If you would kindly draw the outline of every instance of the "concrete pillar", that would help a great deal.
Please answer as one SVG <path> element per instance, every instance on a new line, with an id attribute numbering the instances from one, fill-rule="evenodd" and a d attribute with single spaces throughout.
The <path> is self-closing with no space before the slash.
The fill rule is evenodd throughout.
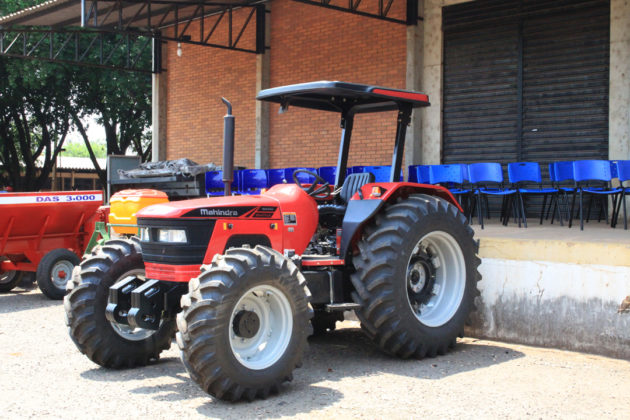
<path id="1" fill-rule="evenodd" d="M 167 76 L 165 72 L 152 74 L 152 161 L 157 161 L 166 160 L 166 126 L 167 100 Z M 164 62 L 166 51 L 165 44 L 162 44 L 162 59 Z"/>
<path id="2" fill-rule="evenodd" d="M 630 0 L 611 0 L 610 41 L 610 64 L 609 99 L 609 159 L 630 160 Z"/>
<path id="3" fill-rule="evenodd" d="M 269 103 L 264 101 L 256 101 L 255 118 L 256 127 L 255 134 L 255 168 L 260 169 L 265 169 L 269 168 L 269 125 L 270 127 Z M 270 53 L 267 49 L 264 54 L 257 54 L 256 59 L 256 93 L 263 89 L 269 88 L 270 78 Z M 271 35 L 271 29 L 270 14 L 271 4 L 267 2 L 266 6 L 265 43 L 269 46 Z"/>
<path id="4" fill-rule="evenodd" d="M 411 25 L 407 26 L 407 37 L 406 44 L 407 48 L 406 63 L 406 90 L 422 91 L 421 78 L 422 80 L 423 52 L 424 24 L 420 19 L 416 25 Z M 420 164 L 422 161 L 422 128 L 421 109 L 415 109 L 411 117 L 411 122 L 407 129 L 404 156 L 404 169 L 406 173 L 408 165 Z M 424 0 L 418 0 L 418 15 L 422 17 L 423 13 Z"/>
<path id="5" fill-rule="evenodd" d="M 443 44 L 442 21 L 442 0 L 425 0 L 423 10 L 424 23 L 423 28 L 423 55 L 421 75 L 421 90 L 429 96 L 431 106 L 421 110 L 420 115 L 422 130 L 421 164 L 439 164 L 441 160 L 442 132 L 442 60 Z"/>

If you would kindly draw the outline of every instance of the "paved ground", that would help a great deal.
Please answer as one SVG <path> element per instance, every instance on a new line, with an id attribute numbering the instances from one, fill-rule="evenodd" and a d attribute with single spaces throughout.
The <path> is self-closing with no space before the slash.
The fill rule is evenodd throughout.
<path id="1" fill-rule="evenodd" d="M 285 387 L 280 395 L 251 403 L 229 404 L 213 400 L 191 382 L 179 359 L 175 343 L 158 363 L 143 369 L 111 371 L 98 367 L 78 352 L 69 338 L 63 320 L 63 308 L 60 303 L 47 300 L 38 290 L 26 291 L 15 289 L 14 293 L 0 296 L 0 418 L 120 419 L 125 418 L 223 418 L 234 419 L 294 417 L 299 418 L 486 418 L 630 418 L 630 362 L 589 355 L 465 338 L 449 355 L 432 359 L 402 361 L 385 356 L 363 337 L 355 322 L 345 322 L 339 331 L 312 340 L 302 369 L 296 371 L 294 381 Z"/>

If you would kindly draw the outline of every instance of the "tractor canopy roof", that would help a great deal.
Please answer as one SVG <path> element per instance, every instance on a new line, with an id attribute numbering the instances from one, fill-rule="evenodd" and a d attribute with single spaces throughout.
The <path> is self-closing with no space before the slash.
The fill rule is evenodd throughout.
<path id="1" fill-rule="evenodd" d="M 329 111 L 347 113 L 361 113 L 400 110 L 404 108 L 429 106 L 428 96 L 417 92 L 374 86 L 334 81 L 319 81 L 290 85 L 267 89 L 259 92 L 256 99 L 260 100 L 279 103 L 283 112 L 291 105 L 301 107 Z"/>

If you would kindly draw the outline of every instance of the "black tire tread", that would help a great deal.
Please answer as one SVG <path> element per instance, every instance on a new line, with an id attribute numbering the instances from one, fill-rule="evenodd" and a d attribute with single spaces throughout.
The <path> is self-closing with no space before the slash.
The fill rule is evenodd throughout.
<path id="1" fill-rule="evenodd" d="M 109 368 L 129 368 L 147 365 L 150 361 L 158 359 L 161 352 L 169 348 L 175 332 L 175 320 L 165 320 L 157 333 L 141 342 L 132 343 L 118 336 L 104 316 L 103 299 L 107 300 L 107 291 L 116 279 L 109 277 L 110 270 L 122 267 L 131 267 L 142 263 L 141 251 L 139 242 L 132 239 L 117 239 L 106 242 L 98 251 L 93 253 L 85 259 L 73 270 L 72 277 L 67 286 L 67 294 L 64 300 L 64 306 L 69 333 L 77 348 L 91 360 L 101 366 Z"/>
<path id="2" fill-rule="evenodd" d="M 362 307 L 355 311 L 365 334 L 379 346 L 386 353 L 403 358 L 422 358 L 445 354 L 447 350 L 454 347 L 457 336 L 462 336 L 463 324 L 456 334 L 432 341 L 422 341 L 402 325 L 401 315 L 397 309 L 390 276 L 395 264 L 400 264 L 400 247 L 405 237 L 423 217 L 436 214 L 450 218 L 452 222 L 463 225 L 468 239 L 476 253 L 477 247 L 473 239 L 474 231 L 470 227 L 466 218 L 455 206 L 441 198 L 424 194 L 414 194 L 386 207 L 364 231 L 362 239 L 358 243 L 359 253 L 353 260 L 357 272 L 351 275 L 351 280 L 355 290 L 352 294 L 353 300 Z M 475 283 L 482 279 L 478 269 L 481 260 L 475 255 L 471 262 L 474 267 L 474 289 L 471 295 L 473 299 L 480 294 Z M 474 301 L 471 305 L 474 311 Z"/>
<path id="3" fill-rule="evenodd" d="M 292 370 L 301 366 L 303 354 L 307 346 L 306 338 L 313 332 L 309 321 L 314 314 L 310 304 L 310 295 L 305 279 L 294 263 L 276 251 L 262 246 L 257 246 L 253 249 L 245 248 L 234 248 L 227 251 L 225 255 L 216 255 L 210 265 L 202 266 L 201 274 L 189 282 L 189 293 L 184 295 L 181 300 L 182 311 L 177 316 L 178 333 L 177 342 L 182 352 L 182 360 L 191 377 L 204 391 L 220 399 L 231 401 L 265 398 L 271 394 L 277 393 L 283 382 L 292 380 Z M 237 289 L 251 281 L 256 270 L 261 267 L 278 270 L 278 280 L 289 293 L 289 300 L 293 299 L 297 308 L 293 318 L 298 320 L 293 327 L 298 336 L 295 352 L 279 374 L 268 376 L 256 383 L 248 383 L 229 373 L 218 347 L 222 344 L 221 337 L 230 318 L 232 309 L 230 303 L 235 303 L 240 296 Z"/>

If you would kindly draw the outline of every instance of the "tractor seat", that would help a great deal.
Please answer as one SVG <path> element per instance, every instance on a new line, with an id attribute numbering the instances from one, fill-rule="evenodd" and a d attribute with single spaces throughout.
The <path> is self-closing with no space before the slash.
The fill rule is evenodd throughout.
<path id="1" fill-rule="evenodd" d="M 348 203 L 353 195 L 363 186 L 369 183 L 374 182 L 375 178 L 373 174 L 369 172 L 365 172 L 363 173 L 356 173 L 348 175 L 346 178 L 339 194 L 340 201 L 344 204 Z"/>
<path id="2" fill-rule="evenodd" d="M 375 178 L 373 174 L 369 172 L 357 173 L 348 175 L 345 180 L 337 199 L 338 203 L 336 204 L 323 204 L 318 206 L 320 217 L 325 216 L 337 216 L 342 217 L 345 213 L 348 201 L 350 201 L 351 197 L 364 185 L 369 183 L 374 182 Z"/>

